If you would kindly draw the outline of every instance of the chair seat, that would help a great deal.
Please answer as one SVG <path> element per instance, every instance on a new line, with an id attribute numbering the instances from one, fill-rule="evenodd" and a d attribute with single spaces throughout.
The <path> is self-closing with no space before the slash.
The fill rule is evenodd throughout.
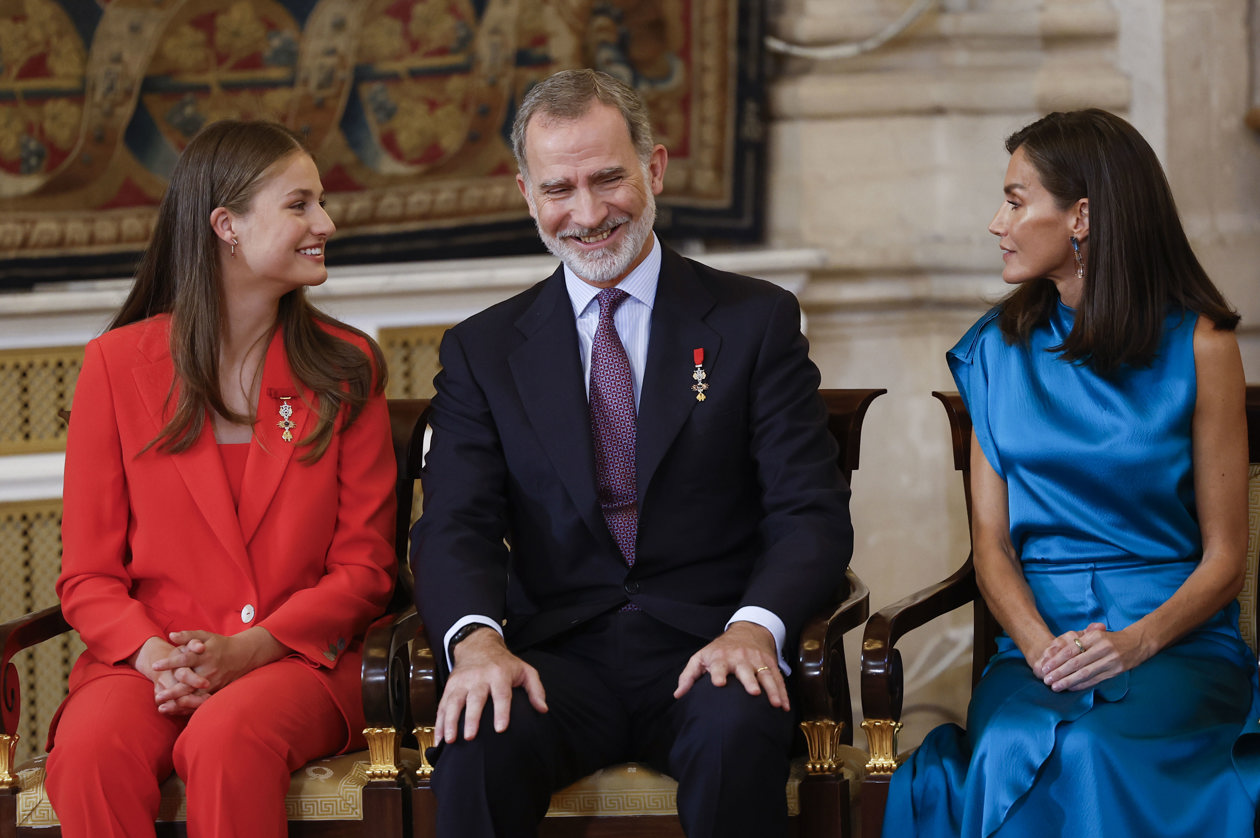
<path id="1" fill-rule="evenodd" d="M 368 783 L 369 751 L 363 750 L 310 762 L 292 774 L 290 788 L 284 800 L 288 820 L 302 822 L 363 820 L 363 788 Z M 19 766 L 18 772 L 21 788 L 17 802 L 17 824 L 27 828 L 56 827 L 59 822 L 45 792 L 45 754 Z M 162 785 L 157 822 L 186 822 L 186 799 L 184 782 L 173 773 Z M 420 763 L 419 752 L 403 748 L 401 769 L 410 770 Z"/>
<path id="2" fill-rule="evenodd" d="M 625 763 L 602 769 L 553 794 L 547 818 L 580 817 L 675 816 L 677 781 L 641 763 Z M 855 803 L 860 782 L 865 773 L 866 754 L 862 749 L 840 744 L 841 774 L 848 780 L 852 799 Z M 799 787 L 806 774 L 805 759 L 793 760 L 786 790 L 789 816 L 796 817 L 800 812 Z"/>

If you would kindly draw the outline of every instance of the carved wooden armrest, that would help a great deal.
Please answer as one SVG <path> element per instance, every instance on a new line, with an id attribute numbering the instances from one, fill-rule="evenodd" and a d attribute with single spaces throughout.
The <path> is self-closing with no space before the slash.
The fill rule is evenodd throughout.
<path id="1" fill-rule="evenodd" d="M 801 632 L 797 671 L 798 677 L 797 692 L 802 712 L 801 726 L 809 749 L 807 769 L 810 773 L 834 773 L 837 767 L 836 753 L 839 745 L 852 743 L 852 709 L 843 644 L 844 634 L 862 624 L 869 614 L 869 590 L 851 569 L 846 571 L 846 592 L 838 605 L 810 620 Z"/>
<path id="2" fill-rule="evenodd" d="M 0 624 L 0 647 L 2 654 L 0 665 L 7 665 L 16 653 L 71 630 L 70 626 L 63 617 L 60 605 L 54 605 L 49 607 Z"/>
<path id="3" fill-rule="evenodd" d="M 379 618 L 369 627 L 363 642 L 362 689 L 366 726 L 364 732 L 369 749 L 370 763 L 367 773 L 370 780 L 396 780 L 399 774 L 402 738 L 410 726 L 410 706 L 408 698 L 408 644 L 419 622 L 415 607 L 411 606 L 401 611 L 388 613 Z"/>
<path id="4" fill-rule="evenodd" d="M 18 778 L 14 772 L 16 747 L 18 739 L 16 731 L 20 712 L 20 685 L 17 670 L 11 663 L 13 657 L 21 651 L 71 630 L 64 618 L 59 604 L 0 624 L 0 710 L 0 790 L 14 789 L 18 788 Z"/>
<path id="5" fill-rule="evenodd" d="M 862 727 L 867 735 L 870 758 L 867 767 L 869 774 L 890 774 L 896 767 L 896 734 L 900 728 L 904 688 L 901 658 L 895 644 L 904 634 L 976 599 L 977 591 L 972 563 L 969 557 L 967 562 L 946 580 L 912 594 L 872 615 L 865 627 L 862 646 L 860 682 L 864 720 Z"/>

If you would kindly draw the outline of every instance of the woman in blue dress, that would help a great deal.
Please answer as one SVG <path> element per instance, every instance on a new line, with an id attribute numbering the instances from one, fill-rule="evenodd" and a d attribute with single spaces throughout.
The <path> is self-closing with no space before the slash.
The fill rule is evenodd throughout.
<path id="1" fill-rule="evenodd" d="M 906 836 L 1251 836 L 1260 786 L 1260 704 L 1256 658 L 1240 639 L 1236 598 L 1242 586 L 1247 536 L 1247 448 L 1244 374 L 1234 328 L 1239 318 L 1210 281 L 1189 246 L 1156 155 L 1130 124 L 1102 110 L 1050 114 L 1009 137 L 1004 202 L 989 227 L 1002 249 L 1004 282 L 1017 286 L 947 354 L 974 425 L 971 465 L 974 563 L 981 594 L 1005 631 L 969 706 L 966 732 L 953 724 L 936 728 L 892 778 L 883 835 Z"/>

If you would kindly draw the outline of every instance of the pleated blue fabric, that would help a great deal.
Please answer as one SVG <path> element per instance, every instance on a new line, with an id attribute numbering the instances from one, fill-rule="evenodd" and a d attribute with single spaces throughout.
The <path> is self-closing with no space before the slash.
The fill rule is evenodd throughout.
<path id="1" fill-rule="evenodd" d="M 1011 639 L 1003 635 L 969 706 L 966 731 L 952 724 L 936 728 L 892 778 L 883 836 L 1071 836 L 1075 837 L 1252 836 L 1260 787 L 1260 699 L 1256 660 L 1239 636 L 1236 602 L 1135 669 L 1085 691 L 1054 693 L 1036 677 Z M 1055 350 L 1071 330 L 1074 311 L 1061 303 L 1048 324 L 1036 330 L 1027 346 L 1007 344 L 998 328 L 996 308 L 981 318 L 946 356 L 986 458 L 1007 484 L 1012 538 L 1039 610 L 1055 635 L 1101 621 L 1112 631 L 1125 628 L 1170 598 L 1202 557 L 1192 473 L 1191 425 L 1196 391 L 1193 342 L 1196 314 L 1177 311 L 1168 315 L 1158 356 L 1149 368 L 1127 367 L 1108 378 L 1082 364 L 1065 362 Z"/>

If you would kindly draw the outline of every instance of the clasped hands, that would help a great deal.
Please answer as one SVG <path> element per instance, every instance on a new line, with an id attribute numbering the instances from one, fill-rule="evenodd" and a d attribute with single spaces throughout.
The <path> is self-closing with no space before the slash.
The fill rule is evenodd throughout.
<path id="1" fill-rule="evenodd" d="M 547 712 L 546 696 L 537 670 L 509 651 L 500 634 L 488 628 L 470 635 L 455 647 L 453 669 L 444 688 L 435 718 L 435 732 L 448 744 L 457 740 L 460 715 L 464 717 L 463 737 L 471 741 L 477 735 L 483 710 L 489 702 L 492 706 L 495 732 L 504 732 L 509 725 L 512 689 L 523 687 L 532 707 L 541 714 Z M 786 685 L 779 665 L 773 637 L 767 629 L 754 623 L 739 621 L 692 656 L 680 675 L 674 697 L 681 698 L 707 672 L 714 685 L 722 687 L 732 675 L 750 695 L 765 694 L 771 705 L 789 711 L 790 707 Z"/>
<path id="2" fill-rule="evenodd" d="M 1044 649 L 1032 668 L 1048 687 L 1057 692 L 1068 690 L 1077 691 L 1087 689 L 1136 666 L 1144 659 L 1140 651 L 1140 640 L 1129 630 L 1110 632 L 1103 623 L 1090 623 L 1083 631 L 1068 631 L 1054 638 Z"/>
<path id="3" fill-rule="evenodd" d="M 154 698 L 158 711 L 165 715 L 188 715 L 195 711 L 210 695 L 255 668 L 282 657 L 287 651 L 266 629 L 256 626 L 234 635 L 224 635 L 198 630 L 170 632 L 167 639 L 150 636 L 133 658 L 132 665 L 154 683 Z"/>

